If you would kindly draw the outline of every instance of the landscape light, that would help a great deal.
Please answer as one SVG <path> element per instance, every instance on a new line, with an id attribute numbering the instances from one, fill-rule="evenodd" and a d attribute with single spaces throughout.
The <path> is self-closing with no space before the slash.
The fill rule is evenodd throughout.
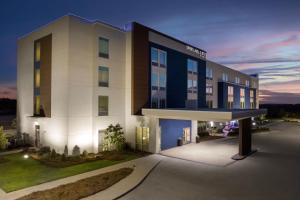
<path id="1" fill-rule="evenodd" d="M 30 158 L 29 157 L 28 154 L 25 154 L 23 157 L 26 159 Z"/>

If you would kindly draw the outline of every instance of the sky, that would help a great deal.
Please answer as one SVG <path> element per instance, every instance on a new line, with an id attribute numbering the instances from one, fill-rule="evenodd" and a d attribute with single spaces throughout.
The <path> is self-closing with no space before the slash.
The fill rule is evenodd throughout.
<path id="1" fill-rule="evenodd" d="M 99 20 L 120 27 L 129 22 L 136 21 L 170 35 L 207 51 L 208 59 L 247 73 L 258 73 L 260 77 L 260 98 L 262 103 L 300 103 L 300 0 L 294 0 L 210 0 L 153 0 L 149 1 L 135 0 L 80 0 L 51 0 L 47 1 L 39 0 L 0 0 L 0 97 L 16 98 L 16 62 L 17 58 L 16 51 L 18 38 L 47 23 L 69 13 L 72 13 L 91 20 Z"/>

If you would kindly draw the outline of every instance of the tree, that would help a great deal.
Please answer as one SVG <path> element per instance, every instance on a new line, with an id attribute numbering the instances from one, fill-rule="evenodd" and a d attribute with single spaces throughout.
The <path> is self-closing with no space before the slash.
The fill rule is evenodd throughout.
<path id="1" fill-rule="evenodd" d="M 123 129 L 120 125 L 121 124 L 112 125 L 112 124 L 106 129 L 105 133 L 105 137 L 104 138 L 106 146 L 105 150 L 112 150 L 113 148 L 117 150 L 118 151 L 122 150 L 124 146 L 125 142 L 125 138 L 124 134 Z"/>
<path id="2" fill-rule="evenodd" d="M 5 136 L 3 131 L 3 127 L 0 127 L 0 150 L 2 150 L 6 149 L 8 142 L 7 138 Z"/>

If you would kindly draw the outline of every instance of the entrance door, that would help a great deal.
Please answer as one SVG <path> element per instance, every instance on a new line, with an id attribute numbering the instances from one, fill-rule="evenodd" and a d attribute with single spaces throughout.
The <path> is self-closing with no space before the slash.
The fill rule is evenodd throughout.
<path id="1" fill-rule="evenodd" d="M 190 127 L 186 127 L 188 128 L 184 128 L 183 131 L 183 137 L 182 137 L 184 145 L 185 144 L 192 142 L 191 141 Z"/>

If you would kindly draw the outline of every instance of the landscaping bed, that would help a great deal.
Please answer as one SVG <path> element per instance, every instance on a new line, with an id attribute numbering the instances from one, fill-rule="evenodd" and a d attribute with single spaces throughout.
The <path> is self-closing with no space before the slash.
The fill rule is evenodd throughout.
<path id="1" fill-rule="evenodd" d="M 86 162 L 65 167 L 54 167 L 41 162 L 30 157 L 27 159 L 24 158 L 24 153 L 17 153 L 8 155 L 1 157 L 6 160 L 5 162 L 0 164 L 0 188 L 6 192 L 10 192 L 24 188 L 51 181 L 75 175 L 109 166 L 139 158 L 147 154 L 142 153 L 138 152 L 128 152 L 119 157 L 115 155 L 122 154 L 122 152 L 116 153 L 110 152 L 112 153 L 107 152 L 106 159 L 101 159 L 93 161 Z M 116 156 L 114 159 L 110 158 Z"/>
<path id="2" fill-rule="evenodd" d="M 59 186 L 48 190 L 36 192 L 20 198 L 17 200 L 52 200 L 56 199 L 71 200 L 78 200 L 82 198 L 87 197 L 104 190 L 109 187 L 118 182 L 132 173 L 133 169 L 131 168 L 121 168 L 121 169 L 91 177 L 87 178 L 71 183 L 64 185 Z"/>

